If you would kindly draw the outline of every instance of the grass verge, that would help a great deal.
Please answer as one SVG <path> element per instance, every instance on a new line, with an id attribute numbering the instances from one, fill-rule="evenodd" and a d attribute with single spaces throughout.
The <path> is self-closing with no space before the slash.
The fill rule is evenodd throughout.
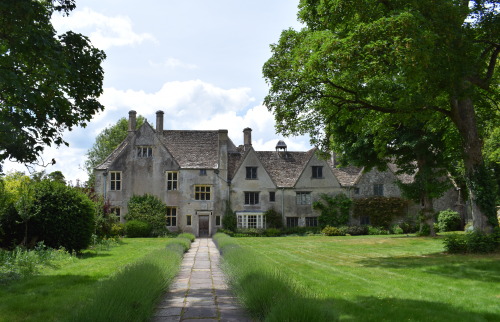
<path id="1" fill-rule="evenodd" d="M 107 251 L 86 250 L 79 256 L 61 256 L 50 261 L 50 265 L 39 267 L 37 275 L 24 279 L 14 280 L 0 287 L 0 321 L 14 322 L 19 321 L 63 321 L 75 316 L 75 313 L 91 303 L 108 279 L 113 279 L 115 275 L 120 274 L 124 267 L 147 258 L 149 254 L 159 251 L 165 253 L 165 244 L 170 248 L 176 248 L 184 251 L 190 244 L 184 239 L 182 246 L 176 243 L 172 244 L 173 238 L 123 238 L 117 247 L 110 247 Z"/>
<path id="2" fill-rule="evenodd" d="M 298 292 L 296 298 L 314 301 L 317 311 L 334 311 L 340 320 L 361 321 L 500 321 L 500 315 L 500 254 L 476 255 L 452 255 L 443 253 L 442 238 L 422 238 L 398 236 L 370 236 L 324 237 L 235 238 L 223 242 L 242 253 L 251 252 L 257 263 L 265 263 L 268 271 L 274 269 L 279 271 L 279 275 L 285 276 Z M 258 273 L 245 281 L 253 283 L 263 275 Z M 242 265 L 251 265 L 241 259 Z M 263 319 L 269 319 L 273 316 L 268 314 Z M 233 271 L 247 269 L 236 267 Z M 236 291 L 241 286 L 236 285 Z M 234 266 L 240 265 L 235 261 Z"/>
<path id="3" fill-rule="evenodd" d="M 332 310 L 326 310 L 318 305 L 316 301 L 317 295 L 299 284 L 281 270 L 267 261 L 250 249 L 239 247 L 233 238 L 223 234 L 215 234 L 214 239 L 223 255 L 222 266 L 228 278 L 231 287 L 253 318 L 264 321 L 333 321 L 337 318 Z"/>
<path id="4" fill-rule="evenodd" d="M 155 308 L 156 301 L 169 285 L 178 271 L 183 253 L 189 249 L 191 236 L 182 236 L 167 241 L 166 250 L 156 250 L 135 263 L 128 265 L 117 274 L 108 279 L 101 282 L 91 301 L 77 312 L 70 320 L 75 321 L 149 321 Z"/>

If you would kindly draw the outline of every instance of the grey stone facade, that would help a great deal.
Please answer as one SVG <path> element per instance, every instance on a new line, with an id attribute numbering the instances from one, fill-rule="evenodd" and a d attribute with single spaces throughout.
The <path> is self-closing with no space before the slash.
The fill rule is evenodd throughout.
<path id="1" fill-rule="evenodd" d="M 224 210 L 227 200 L 238 216 L 238 225 L 243 228 L 265 228 L 264 212 L 272 208 L 283 214 L 283 222 L 290 226 L 315 226 L 319 214 L 312 209 L 312 204 L 323 193 L 333 195 L 344 192 L 352 198 L 370 196 L 380 193 L 385 196 L 401 196 L 396 180 L 411 180 L 411 177 L 398 177 L 392 168 L 384 172 L 374 170 L 364 173 L 362 168 L 350 167 L 338 168 L 333 160 L 318 159 L 314 149 L 304 152 L 288 152 L 283 141 L 278 142 L 275 151 L 255 151 L 252 146 L 251 129 L 243 129 L 243 144 L 237 147 L 228 136 L 228 130 L 204 131 L 176 131 L 163 129 L 163 112 L 158 111 L 155 130 L 147 122 L 135 132 L 136 113 L 132 110 L 129 114 L 129 134 L 116 150 L 100 165 L 95 168 L 96 191 L 104 195 L 119 212 L 122 222 L 126 217 L 128 200 L 134 195 L 153 194 L 166 203 L 169 208 L 167 223 L 170 230 L 175 231 L 191 232 L 197 236 L 211 236 L 221 227 Z M 435 204 L 439 210 L 455 205 L 457 199 L 453 190 Z"/>

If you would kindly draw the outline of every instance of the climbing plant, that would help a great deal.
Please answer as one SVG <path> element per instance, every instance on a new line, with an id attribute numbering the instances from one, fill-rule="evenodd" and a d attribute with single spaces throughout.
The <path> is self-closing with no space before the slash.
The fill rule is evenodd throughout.
<path id="1" fill-rule="evenodd" d="M 313 209 L 317 210 L 321 212 L 321 214 L 318 219 L 319 226 L 323 228 L 327 226 L 331 226 L 336 227 L 348 224 L 349 220 L 349 212 L 351 207 L 352 201 L 344 193 L 333 196 L 326 194 L 320 194 L 320 200 L 313 202 Z"/>

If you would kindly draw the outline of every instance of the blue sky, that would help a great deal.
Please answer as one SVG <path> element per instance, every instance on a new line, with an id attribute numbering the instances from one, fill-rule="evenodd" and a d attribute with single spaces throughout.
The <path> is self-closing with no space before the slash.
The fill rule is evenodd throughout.
<path id="1" fill-rule="evenodd" d="M 104 111 L 96 115 L 85 129 L 79 128 L 67 133 L 65 137 L 71 147 L 47 148 L 43 156 L 44 160 L 56 159 L 56 165 L 47 167 L 46 172 L 59 170 L 74 183 L 78 179 L 85 181 L 87 177 L 83 168 L 86 152 L 93 144 L 98 133 L 122 117 L 128 117 L 128 110 L 135 110 L 151 122 L 155 122 L 155 112 L 162 109 L 165 113 L 165 129 L 229 129 L 229 135 L 236 145 L 241 144 L 243 139 L 242 128 L 251 127 L 254 148 L 261 150 L 274 150 L 277 141 L 283 138 L 275 133 L 273 117 L 262 104 L 268 89 L 261 72 L 263 64 L 271 55 L 269 45 L 278 41 L 281 31 L 290 28 L 299 29 L 300 25 L 296 20 L 298 0 L 210 0 L 162 1 L 154 0 L 133 1 L 125 0 L 77 0 L 77 9 L 66 18 L 58 14 L 53 16 L 53 24 L 59 33 L 69 30 L 79 32 L 89 37 L 94 45 L 106 52 L 107 58 L 103 65 L 105 72 L 104 93 L 99 100 L 106 106 Z M 284 138 L 290 151 L 310 149 L 308 137 Z M 25 170 L 25 166 L 6 162 L 4 171 L 16 169 Z"/>

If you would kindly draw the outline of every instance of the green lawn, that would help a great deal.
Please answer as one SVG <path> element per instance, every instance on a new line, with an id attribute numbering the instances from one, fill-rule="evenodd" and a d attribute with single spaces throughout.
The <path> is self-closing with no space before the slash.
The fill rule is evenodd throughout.
<path id="1" fill-rule="evenodd" d="M 401 236 L 371 236 L 317 237 L 241 238 L 233 238 L 241 247 L 252 249 L 261 258 L 283 271 L 293 280 L 317 296 L 316 300 L 336 312 L 341 320 L 360 321 L 500 321 L 500 254 L 486 255 L 451 255 L 443 254 L 442 240 L 438 238 L 421 238 Z"/>
<path id="2" fill-rule="evenodd" d="M 92 298 L 99 282 L 118 272 L 126 265 L 132 263 L 157 250 L 165 248 L 168 238 L 143 238 L 130 239 L 124 238 L 119 246 L 113 247 L 106 251 L 84 251 L 82 256 L 63 259 L 53 263 L 52 267 L 47 267 L 42 270 L 41 274 L 22 280 L 12 282 L 5 285 L 0 285 L 0 321 L 59 321 L 64 320 L 71 316 L 73 312 L 89 302 Z"/>

